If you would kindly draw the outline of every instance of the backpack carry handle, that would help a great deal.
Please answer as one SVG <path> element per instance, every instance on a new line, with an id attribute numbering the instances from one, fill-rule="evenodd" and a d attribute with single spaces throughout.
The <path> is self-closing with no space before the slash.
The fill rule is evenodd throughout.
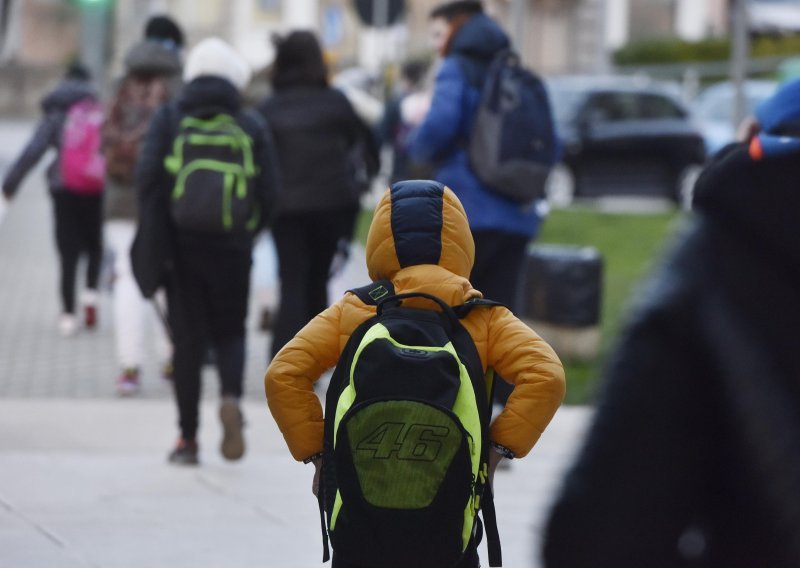
<path id="1" fill-rule="evenodd" d="M 429 300 L 437 304 L 441 307 L 443 312 L 451 323 L 457 323 L 459 319 L 452 307 L 440 298 L 431 294 L 420 292 L 408 292 L 389 296 L 381 300 L 377 305 L 377 315 L 381 316 L 386 305 L 395 304 L 399 305 L 403 299 L 413 298 L 417 297 Z"/>

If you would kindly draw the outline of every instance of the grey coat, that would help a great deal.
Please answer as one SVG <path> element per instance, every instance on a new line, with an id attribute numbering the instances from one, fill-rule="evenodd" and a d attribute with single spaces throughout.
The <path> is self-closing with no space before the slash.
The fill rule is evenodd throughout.
<path id="1" fill-rule="evenodd" d="M 7 172 L 2 187 L 3 193 L 10 198 L 17 192 L 23 180 L 42 158 L 47 151 L 52 148 L 56 150 L 56 156 L 47 169 L 47 181 L 51 192 L 63 191 L 64 187 L 61 180 L 59 163 L 62 132 L 69 108 L 78 101 L 96 96 L 89 82 L 69 79 L 63 81 L 41 101 L 43 116 L 29 142 Z"/>

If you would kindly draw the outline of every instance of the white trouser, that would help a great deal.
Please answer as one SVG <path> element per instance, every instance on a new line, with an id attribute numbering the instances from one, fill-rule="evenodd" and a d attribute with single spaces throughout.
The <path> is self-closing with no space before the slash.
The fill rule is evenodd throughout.
<path id="1" fill-rule="evenodd" d="M 157 320 L 155 308 L 143 297 L 133 276 L 130 258 L 130 251 L 136 231 L 136 222 L 126 220 L 113 220 L 105 223 L 105 246 L 112 251 L 114 260 L 113 313 L 117 356 L 122 369 L 140 367 L 147 356 L 146 350 L 145 337 L 151 334 L 155 339 L 156 355 L 162 364 L 170 359 L 171 347 L 164 326 Z M 163 297 L 157 297 L 161 306 L 165 304 Z"/>

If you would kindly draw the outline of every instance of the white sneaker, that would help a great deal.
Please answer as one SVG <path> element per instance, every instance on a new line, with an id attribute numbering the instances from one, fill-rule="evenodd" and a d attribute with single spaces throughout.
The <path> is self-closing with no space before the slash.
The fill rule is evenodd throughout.
<path id="1" fill-rule="evenodd" d="M 77 318 L 72 314 L 68 313 L 64 313 L 59 316 L 58 325 L 58 331 L 62 337 L 70 337 L 76 335 L 78 328 L 78 323 Z"/>

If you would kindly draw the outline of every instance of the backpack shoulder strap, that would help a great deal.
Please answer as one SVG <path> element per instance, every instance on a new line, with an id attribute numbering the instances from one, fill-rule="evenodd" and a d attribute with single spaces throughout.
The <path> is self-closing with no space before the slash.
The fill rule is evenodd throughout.
<path id="1" fill-rule="evenodd" d="M 366 305 L 377 305 L 382 299 L 395 294 L 394 286 L 390 280 L 380 280 L 367 285 L 353 289 L 347 290 L 347 292 L 354 294 Z"/>
<path id="2" fill-rule="evenodd" d="M 474 298 L 461 305 L 453 307 L 453 310 L 460 319 L 467 317 L 472 310 L 477 307 L 491 308 L 494 307 L 507 307 L 506 305 L 495 301 L 482 298 Z"/>
<path id="3" fill-rule="evenodd" d="M 493 490 L 487 481 L 484 487 L 481 503 L 481 509 L 489 556 L 489 566 L 502 566 L 502 556 L 499 533 L 494 504 Z M 481 298 L 474 298 L 459 306 L 454 306 L 453 310 L 460 319 L 467 317 L 474 308 L 486 308 L 507 307 L 503 303 Z M 496 381 L 494 370 L 490 368 L 485 376 L 486 386 L 486 396 L 487 406 L 485 410 L 487 414 L 486 419 L 488 424 L 491 413 L 491 401 L 493 400 Z"/>

